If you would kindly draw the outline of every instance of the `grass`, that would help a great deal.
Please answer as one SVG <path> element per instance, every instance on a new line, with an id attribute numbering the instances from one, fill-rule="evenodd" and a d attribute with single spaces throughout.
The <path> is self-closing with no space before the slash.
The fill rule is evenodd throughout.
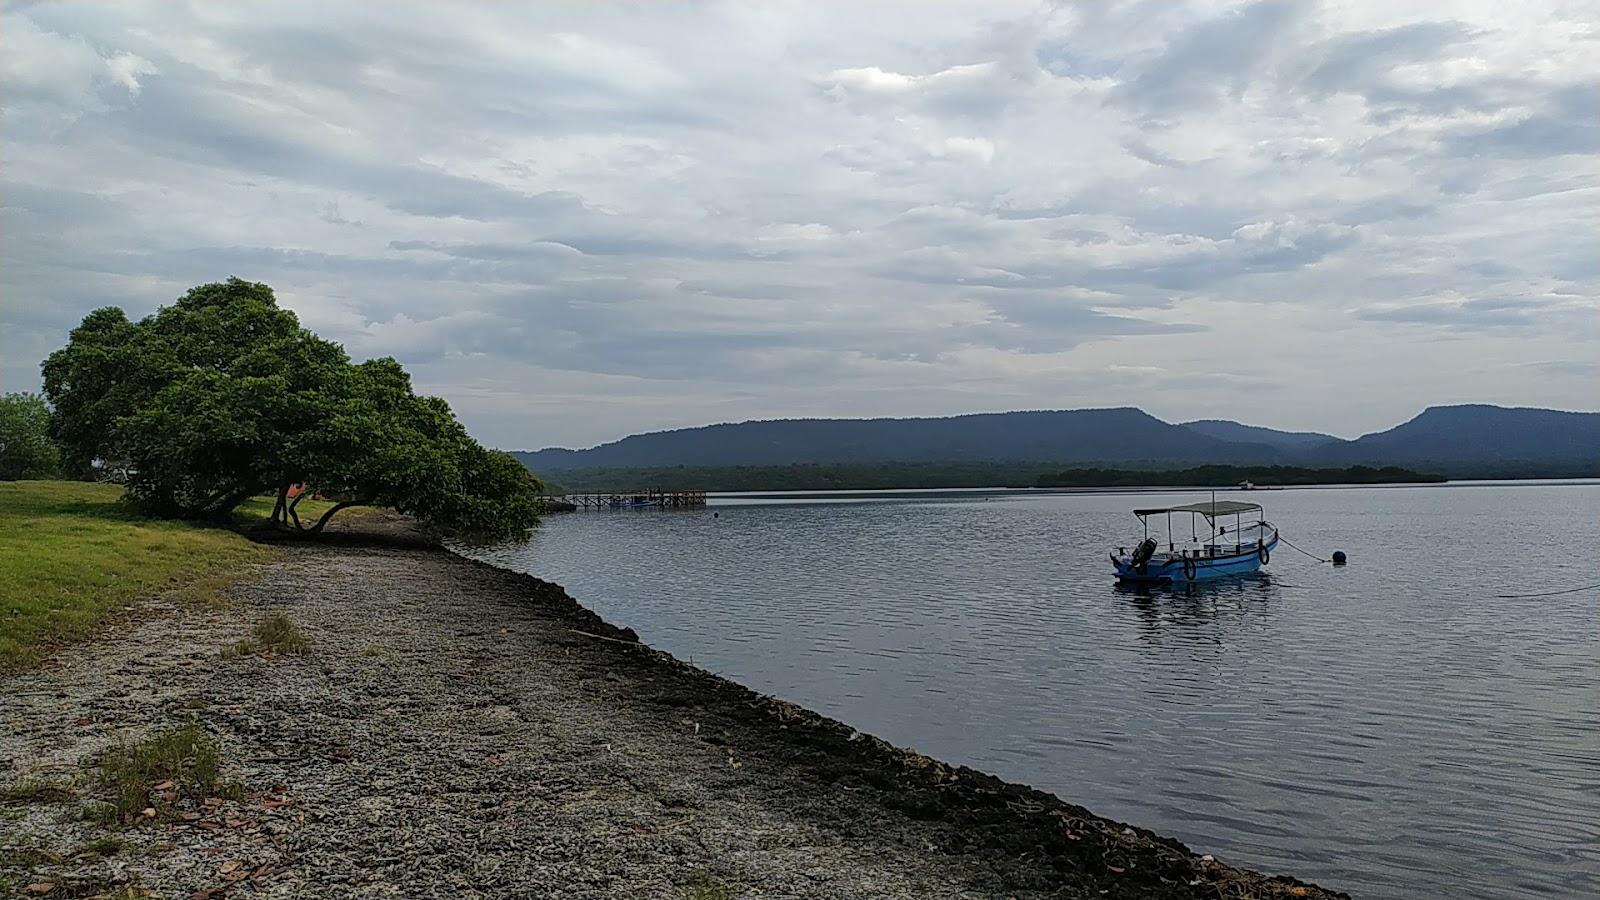
<path id="1" fill-rule="evenodd" d="M 234 510 L 233 517 L 238 524 L 245 526 L 261 525 L 269 522 L 277 497 L 270 495 L 263 495 L 247 500 Z M 303 525 L 310 527 L 328 510 L 336 504 L 332 501 L 318 500 L 307 497 L 296 506 L 296 513 Z M 375 507 L 355 506 L 344 509 L 331 520 L 329 528 L 341 523 L 346 525 L 363 517 L 379 513 L 382 509 Z"/>
<path id="2" fill-rule="evenodd" d="M 108 799 L 110 811 L 98 810 L 90 816 L 102 821 L 133 822 L 142 817 L 146 809 L 155 808 L 158 818 L 170 815 L 172 801 L 179 797 L 198 802 L 212 796 L 238 796 L 242 794 L 241 786 L 225 784 L 220 780 L 221 754 L 217 741 L 196 725 L 190 724 L 161 732 L 140 741 L 123 743 L 107 751 L 101 761 L 100 783 Z"/>
<path id="3" fill-rule="evenodd" d="M 683 894 L 684 900 L 732 900 L 734 893 L 725 885 L 708 875 L 701 873 L 696 878 L 692 884 L 685 889 Z"/>
<path id="4" fill-rule="evenodd" d="M 221 651 L 224 658 L 231 658 L 259 653 L 267 655 L 304 655 L 310 651 L 310 641 L 284 613 L 272 613 L 261 620 L 253 630 L 253 639 L 240 640 Z"/>
<path id="5" fill-rule="evenodd" d="M 74 853 L 74 857 L 86 857 L 91 856 L 103 858 L 108 858 L 116 855 L 124 849 L 126 844 L 122 839 L 112 836 L 103 836 L 87 842 L 78 848 Z"/>
<path id="6" fill-rule="evenodd" d="M 71 785 L 59 781 L 44 779 L 33 779 L 8 786 L 0 790 L 0 803 L 11 805 L 54 803 L 75 799 L 77 795 Z"/>
<path id="7" fill-rule="evenodd" d="M 20 669 L 34 664 L 53 648 L 85 638 L 107 618 L 141 597 L 164 592 L 189 600 L 206 600 L 233 581 L 246 565 L 268 558 L 272 551 L 228 530 L 191 523 L 142 518 L 122 504 L 120 487 L 63 481 L 0 482 L 0 623 L 0 672 Z"/>

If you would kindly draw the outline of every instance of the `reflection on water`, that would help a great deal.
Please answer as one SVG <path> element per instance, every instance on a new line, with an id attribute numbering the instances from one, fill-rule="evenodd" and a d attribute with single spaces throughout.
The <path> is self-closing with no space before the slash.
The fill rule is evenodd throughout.
<path id="1" fill-rule="evenodd" d="M 1253 867 L 1296 874 L 1369 897 L 1576 897 L 1600 894 L 1600 602 L 1592 593 L 1513 601 L 1494 597 L 1599 581 L 1593 548 L 1600 533 L 1600 485 L 1274 491 L 1261 498 L 1286 536 L 1312 551 L 1348 550 L 1352 565 L 1335 570 L 1281 548 L 1264 574 L 1167 591 L 1118 588 L 1111 580 L 1105 550 L 1138 534 L 1130 508 L 1195 500 L 1184 495 L 1075 495 L 778 502 L 740 499 L 702 511 L 587 513 L 551 517 L 529 546 L 476 551 L 482 557 L 562 583 L 581 601 L 657 646 L 760 690 L 802 703 L 900 744 L 1028 783 Z"/>

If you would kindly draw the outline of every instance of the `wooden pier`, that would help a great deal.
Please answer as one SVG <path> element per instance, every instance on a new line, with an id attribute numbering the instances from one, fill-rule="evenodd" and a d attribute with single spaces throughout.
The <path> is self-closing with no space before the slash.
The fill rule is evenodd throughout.
<path id="1" fill-rule="evenodd" d="M 671 491 L 658 488 L 630 491 L 617 491 L 574 493 L 542 498 L 550 510 L 564 509 L 563 503 L 579 510 L 592 509 L 696 508 L 707 506 L 706 492 L 702 490 L 684 491 Z"/>

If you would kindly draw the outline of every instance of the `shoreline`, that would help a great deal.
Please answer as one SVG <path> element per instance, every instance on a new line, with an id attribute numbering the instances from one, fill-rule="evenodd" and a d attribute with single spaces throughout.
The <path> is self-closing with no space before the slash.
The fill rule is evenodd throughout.
<path id="1" fill-rule="evenodd" d="M 249 794 L 224 806 L 222 830 L 246 847 L 252 887 L 270 896 L 310 896 L 339 884 L 347 892 L 573 896 L 1058 897 L 1343 897 L 1285 876 L 1264 876 L 1199 856 L 1175 840 L 1101 817 L 1050 794 L 923 756 L 777 698 L 764 696 L 638 642 L 637 634 L 604 621 L 557 585 L 443 550 L 351 536 L 322 545 L 284 544 L 280 558 L 232 587 L 226 609 L 166 610 L 33 672 L 10 676 L 0 710 L 10 728 L 0 740 L 0 782 L 10 785 L 48 771 L 84 778 L 84 760 L 125 733 L 190 717 L 217 736 Z M 0 870 L 0 876 L 144 884 L 157 897 L 229 888 L 214 866 L 217 831 L 179 823 L 124 828 L 132 841 L 176 848 L 159 858 Z M 225 661 L 215 652 L 267 610 L 282 611 L 303 625 L 314 646 L 310 656 Z M 59 823 L 59 809 L 23 807 L 20 831 L 66 847 L 90 839 L 90 825 Z M 251 824 L 234 835 L 229 819 Z"/>

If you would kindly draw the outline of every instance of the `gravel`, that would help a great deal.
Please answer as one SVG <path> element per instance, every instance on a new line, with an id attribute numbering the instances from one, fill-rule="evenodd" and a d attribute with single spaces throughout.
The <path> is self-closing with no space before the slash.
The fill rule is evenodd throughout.
<path id="1" fill-rule="evenodd" d="M 1228 867 L 1158 835 L 1099 818 L 1053 796 L 905 751 L 782 701 L 764 697 L 655 651 L 581 607 L 556 586 L 429 548 L 292 544 L 228 591 L 228 605 L 207 609 L 148 601 L 130 621 L 32 671 L 0 681 L 0 790 L 50 778 L 78 794 L 0 803 L 0 892 L 82 897 L 135 885 L 158 897 L 474 897 L 653 898 L 1328 897 L 1340 894 Z M 171 820 L 108 829 L 82 820 L 80 806 L 95 794 L 94 761 L 113 742 L 195 720 L 222 743 L 225 777 L 244 783 L 244 798 L 179 806 Z M 312 641 L 305 656 L 222 658 L 221 652 L 273 611 L 285 613 Z M 126 844 L 107 857 L 80 849 L 111 833 Z"/>

